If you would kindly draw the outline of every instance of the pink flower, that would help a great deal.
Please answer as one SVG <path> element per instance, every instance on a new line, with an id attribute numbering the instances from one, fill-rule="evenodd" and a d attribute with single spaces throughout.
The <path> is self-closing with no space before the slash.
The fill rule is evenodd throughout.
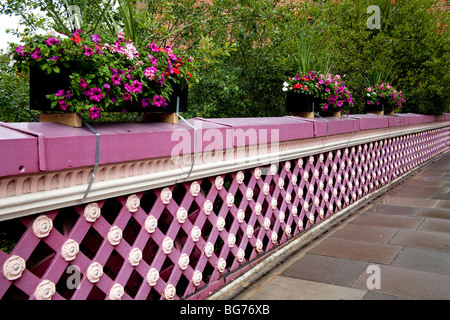
<path id="1" fill-rule="evenodd" d="M 135 79 L 131 85 L 127 84 L 129 83 L 125 84 L 125 88 L 128 92 L 141 93 L 142 89 L 142 83 L 136 80 Z"/>
<path id="2" fill-rule="evenodd" d="M 118 40 L 121 42 L 125 41 L 125 35 L 123 31 L 119 31 L 118 34 Z"/>
<path id="3" fill-rule="evenodd" d="M 103 98 L 103 94 L 100 88 L 96 87 L 92 88 L 90 91 L 89 97 L 90 95 L 90 100 L 98 102 Z"/>
<path id="4" fill-rule="evenodd" d="M 94 53 L 94 50 L 91 48 L 87 46 L 84 46 L 84 54 L 89 57 Z"/>
<path id="5" fill-rule="evenodd" d="M 142 99 L 142 107 L 144 108 L 149 107 L 149 98 L 146 98 Z"/>
<path id="6" fill-rule="evenodd" d="M 125 92 L 123 95 L 123 100 L 125 101 L 129 100 L 131 96 L 129 92 Z"/>
<path id="7" fill-rule="evenodd" d="M 113 85 L 120 85 L 121 83 L 121 76 L 118 74 L 114 74 L 111 78 Z"/>
<path id="8" fill-rule="evenodd" d="M 155 74 L 157 70 L 156 68 L 152 66 L 153 67 L 146 68 L 144 72 L 144 76 L 148 77 L 151 80 L 153 80 Z"/>
<path id="9" fill-rule="evenodd" d="M 39 48 L 36 48 L 31 56 L 33 58 L 36 60 L 37 60 L 43 56 L 39 53 L 41 52 Z"/>
<path id="10" fill-rule="evenodd" d="M 151 61 L 152 65 L 157 66 L 157 63 L 158 61 L 153 55 L 149 55 L 150 63 Z"/>
<path id="11" fill-rule="evenodd" d="M 81 78 L 79 82 L 80 87 L 83 89 L 87 89 L 88 85 L 86 81 L 82 78 Z"/>
<path id="12" fill-rule="evenodd" d="M 63 100 L 58 100 L 58 102 L 60 106 L 61 110 L 65 111 L 70 105 L 66 102 Z"/>
<path id="13" fill-rule="evenodd" d="M 91 119 L 96 119 L 100 118 L 100 115 L 101 109 L 95 106 L 94 106 L 89 109 L 89 114 Z"/>
<path id="14" fill-rule="evenodd" d="M 24 55 L 23 49 L 26 47 L 23 46 L 19 46 L 15 48 L 15 50 L 19 55 L 19 56 L 23 57 Z"/>
<path id="15" fill-rule="evenodd" d="M 58 92 L 54 95 L 57 97 L 64 97 L 65 95 L 65 91 L 61 89 L 62 90 L 58 90 Z"/>
<path id="16" fill-rule="evenodd" d="M 162 96 L 158 95 L 153 98 L 153 105 L 155 105 L 157 107 L 161 107 L 161 106 L 165 107 L 167 104 L 165 100 Z"/>
<path id="17" fill-rule="evenodd" d="M 97 44 L 101 42 L 101 39 L 99 35 L 97 35 L 93 34 L 91 38 L 92 41 Z"/>
<path id="18" fill-rule="evenodd" d="M 59 40 L 55 38 L 50 37 L 46 40 L 45 41 L 48 46 L 53 46 L 54 44 L 59 45 L 60 45 L 60 41 Z"/>
<path id="19" fill-rule="evenodd" d="M 152 42 L 150 45 L 151 50 L 154 52 L 158 52 L 159 50 L 158 46 L 156 45 Z"/>

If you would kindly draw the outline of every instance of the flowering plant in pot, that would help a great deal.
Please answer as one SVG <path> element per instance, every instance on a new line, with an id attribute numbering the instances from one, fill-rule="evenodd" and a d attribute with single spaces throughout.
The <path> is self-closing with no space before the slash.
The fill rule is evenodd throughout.
<path id="1" fill-rule="evenodd" d="M 14 66 L 18 72 L 30 72 L 30 107 L 43 110 L 51 109 L 57 111 L 81 113 L 88 112 L 91 119 L 100 118 L 102 112 L 148 111 L 153 112 L 176 112 L 176 101 L 170 99 L 175 90 L 186 89 L 195 76 L 193 58 L 184 56 L 171 46 L 159 47 L 150 40 L 142 41 L 137 45 L 125 37 L 123 32 L 119 32 L 114 38 L 107 34 L 90 34 L 81 30 L 77 30 L 69 35 L 55 33 L 45 36 L 36 36 L 25 39 L 25 44 L 14 47 L 13 52 Z M 182 93 L 182 108 L 186 108 L 187 92 Z"/>
<path id="2" fill-rule="evenodd" d="M 312 70 L 307 73 L 299 73 L 293 78 L 288 77 L 288 81 L 283 82 L 283 91 L 287 92 L 287 98 L 286 102 L 288 111 L 294 111 L 300 99 L 309 103 L 313 102 L 318 108 L 311 111 L 336 112 L 344 112 L 348 113 L 353 103 L 353 98 L 351 93 L 339 75 L 332 75 L 328 73 L 325 75 Z"/>
<path id="3" fill-rule="evenodd" d="M 386 113 L 391 114 L 397 109 L 399 109 L 406 100 L 403 96 L 401 91 L 396 90 L 393 86 L 388 83 L 383 82 L 374 86 L 367 87 L 366 90 L 365 100 L 366 102 L 366 108 L 368 112 L 374 112 L 384 114 Z"/>

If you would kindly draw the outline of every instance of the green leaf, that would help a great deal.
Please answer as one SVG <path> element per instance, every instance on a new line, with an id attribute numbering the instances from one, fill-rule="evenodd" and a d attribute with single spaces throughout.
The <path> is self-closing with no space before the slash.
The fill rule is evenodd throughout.
<path id="1" fill-rule="evenodd" d="M 54 66 L 53 69 L 54 72 L 56 73 L 60 73 L 60 68 L 58 66 Z"/>

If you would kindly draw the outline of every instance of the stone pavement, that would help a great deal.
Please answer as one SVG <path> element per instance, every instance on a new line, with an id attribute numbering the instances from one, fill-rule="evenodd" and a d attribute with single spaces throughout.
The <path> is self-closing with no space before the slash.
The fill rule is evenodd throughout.
<path id="1" fill-rule="evenodd" d="M 446 300 L 450 299 L 450 152 L 429 166 L 423 169 L 404 182 L 371 203 L 362 210 L 314 241 L 260 280 L 232 299 L 247 300 L 349 299 L 351 300 L 370 299 L 431 299 Z"/>

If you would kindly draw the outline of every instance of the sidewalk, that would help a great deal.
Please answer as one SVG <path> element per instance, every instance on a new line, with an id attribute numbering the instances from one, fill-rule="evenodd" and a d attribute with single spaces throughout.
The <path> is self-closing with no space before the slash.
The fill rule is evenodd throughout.
<path id="1" fill-rule="evenodd" d="M 450 299 L 450 152 L 432 164 L 413 176 L 402 184 L 376 200 L 363 210 L 322 236 L 256 283 L 250 286 L 233 299 L 242 300 L 348 299 L 352 300 L 371 299 Z"/>

